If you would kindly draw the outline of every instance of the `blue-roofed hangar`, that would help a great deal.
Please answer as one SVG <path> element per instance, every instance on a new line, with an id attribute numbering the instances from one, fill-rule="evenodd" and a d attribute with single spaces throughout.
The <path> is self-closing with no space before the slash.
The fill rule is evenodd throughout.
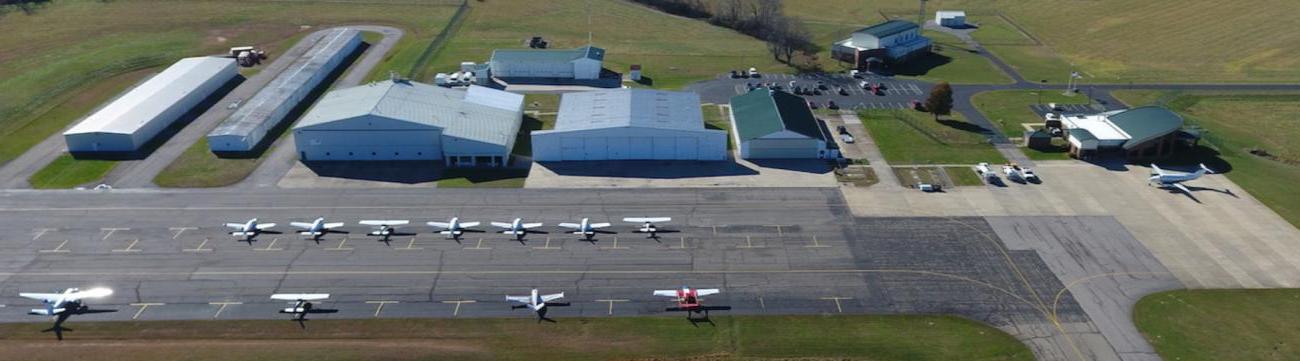
<path id="1" fill-rule="evenodd" d="M 727 132 L 720 130 L 705 129 L 698 95 L 694 93 L 636 89 L 617 89 L 564 94 L 561 101 L 555 129 L 531 132 L 533 159 L 537 161 L 649 160 L 690 160 L 715 161 L 727 159 Z"/>

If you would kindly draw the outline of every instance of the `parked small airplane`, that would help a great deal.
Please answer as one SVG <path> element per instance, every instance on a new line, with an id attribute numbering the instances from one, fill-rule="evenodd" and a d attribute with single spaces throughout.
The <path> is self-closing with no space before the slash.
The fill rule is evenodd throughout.
<path id="1" fill-rule="evenodd" d="M 383 241 L 387 242 L 391 236 L 395 235 L 396 231 L 395 225 L 396 226 L 409 224 L 409 220 L 361 220 L 358 224 L 373 226 L 375 230 L 367 234 L 374 236 L 380 236 Z"/>
<path id="2" fill-rule="evenodd" d="M 590 223 L 588 218 L 583 218 L 579 224 L 569 223 L 561 223 L 557 225 L 563 228 L 574 229 L 570 234 L 582 235 L 586 240 L 591 241 L 597 232 L 604 232 L 597 229 L 609 227 L 611 223 Z"/>
<path id="3" fill-rule="evenodd" d="M 494 222 L 490 222 L 493 226 L 506 229 L 501 234 L 510 234 L 515 235 L 517 240 L 522 240 L 526 234 L 530 232 L 530 229 L 540 227 L 544 224 L 542 223 L 523 223 L 522 218 L 515 218 L 512 223 Z"/>
<path id="4" fill-rule="evenodd" d="M 92 311 L 83 300 L 90 298 L 101 298 L 111 295 L 113 291 L 107 288 L 95 288 L 82 291 L 77 288 L 69 288 L 60 293 L 19 293 L 20 297 L 41 301 L 45 307 L 41 309 L 31 309 L 27 314 L 45 316 L 55 316 L 55 322 L 52 328 L 43 331 L 53 331 L 59 340 L 63 340 L 62 331 L 72 329 L 66 329 L 61 326 L 70 316 L 78 314 L 105 312 L 114 312 L 109 310 Z"/>
<path id="5" fill-rule="evenodd" d="M 233 236 L 244 237 L 244 241 L 249 241 L 264 231 L 276 226 L 276 223 L 258 223 L 258 219 L 254 218 L 244 223 L 226 223 L 225 226 L 229 228 L 235 229 L 237 230 L 229 233 Z"/>
<path id="6" fill-rule="evenodd" d="M 331 223 L 326 223 L 324 217 L 315 219 L 312 223 L 298 222 L 291 222 L 290 225 L 291 225 L 305 230 L 298 233 L 305 236 L 307 236 L 313 240 L 319 240 L 322 235 L 329 232 L 334 228 L 342 227 L 345 224 L 341 222 Z"/>
<path id="7" fill-rule="evenodd" d="M 331 296 L 328 294 L 274 294 L 269 297 L 274 300 L 280 300 L 289 301 L 294 306 L 282 309 L 278 312 L 293 315 L 292 320 L 299 322 L 300 326 L 305 326 L 302 322 L 306 320 L 306 315 L 310 313 L 314 313 L 314 305 L 311 301 L 317 301 L 327 299 Z"/>
<path id="8" fill-rule="evenodd" d="M 701 297 L 720 293 L 720 289 L 693 289 L 683 286 L 683 288 L 674 290 L 655 290 L 653 294 L 656 296 L 675 298 L 676 307 L 668 308 L 667 311 L 686 311 L 689 320 L 693 313 L 704 313 L 707 319 L 708 308 L 703 305 Z"/>
<path id="9" fill-rule="evenodd" d="M 506 296 L 506 300 L 509 302 L 523 303 L 520 305 L 512 306 L 512 309 L 517 308 L 530 308 L 538 315 L 538 322 L 546 320 L 545 313 L 545 307 L 553 301 L 564 297 L 564 292 L 559 293 L 543 295 L 539 293 L 538 289 L 533 288 L 529 296 Z"/>
<path id="10" fill-rule="evenodd" d="M 633 232 L 644 233 L 648 233 L 650 239 L 658 238 L 657 234 L 660 230 L 653 224 L 656 223 L 671 222 L 671 217 L 629 217 L 623 219 L 624 222 L 637 223 L 642 223 L 642 226 Z"/>
<path id="11" fill-rule="evenodd" d="M 446 235 L 451 239 L 457 239 L 467 231 L 472 231 L 467 228 L 476 227 L 481 223 L 477 222 L 467 222 L 461 223 L 458 217 L 453 217 L 447 223 L 439 222 L 427 222 L 427 225 L 444 229 L 438 233 Z"/>
<path id="12" fill-rule="evenodd" d="M 1152 165 L 1152 176 L 1148 179 L 1148 184 L 1155 183 L 1162 188 L 1175 188 L 1183 192 L 1190 194 L 1190 190 L 1181 184 L 1183 182 L 1194 180 L 1208 173 L 1211 174 L 1215 173 L 1203 164 L 1199 165 L 1199 169 L 1192 173 L 1172 172 L 1168 172 L 1159 168 L 1154 162 Z"/>
<path id="13" fill-rule="evenodd" d="M 990 164 L 986 162 L 981 162 L 976 165 L 975 170 L 979 175 L 983 177 L 985 181 L 989 183 L 993 183 L 998 181 L 998 177 L 996 173 L 992 171 Z"/>

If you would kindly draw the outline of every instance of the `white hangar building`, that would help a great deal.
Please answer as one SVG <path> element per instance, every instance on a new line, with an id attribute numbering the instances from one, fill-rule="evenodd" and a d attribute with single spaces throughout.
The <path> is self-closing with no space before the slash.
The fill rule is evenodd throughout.
<path id="1" fill-rule="evenodd" d="M 569 93 L 562 97 L 554 130 L 532 131 L 533 158 L 538 161 L 612 160 L 699 160 L 714 161 L 727 159 L 727 132 L 720 130 L 705 129 L 698 95 L 691 92 L 674 92 L 643 89 L 620 89 L 585 92 Z"/>
<path id="2" fill-rule="evenodd" d="M 221 88 L 239 74 L 234 58 L 196 57 L 183 59 L 89 115 L 76 125 L 64 133 L 69 152 L 131 152 L 136 151 L 181 117 Z"/>
<path id="3" fill-rule="evenodd" d="M 499 49 L 494 51 L 488 64 L 492 76 L 502 78 L 558 78 L 592 80 L 600 78 L 605 53 L 604 49 L 592 46 L 585 46 L 580 48 L 563 50 L 543 49 Z"/>
<path id="4" fill-rule="evenodd" d="M 296 146 L 301 161 L 351 160 L 444 160 L 447 166 L 503 165 L 507 164 L 522 122 L 524 97 L 520 95 L 474 85 L 465 90 L 453 89 L 403 80 L 390 80 L 328 92 L 293 128 Z"/>

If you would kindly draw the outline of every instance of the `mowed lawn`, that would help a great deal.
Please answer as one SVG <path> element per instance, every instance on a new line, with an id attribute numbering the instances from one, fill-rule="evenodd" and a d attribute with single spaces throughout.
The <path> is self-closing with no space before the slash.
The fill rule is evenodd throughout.
<path id="1" fill-rule="evenodd" d="M 1024 345 L 1001 331 L 962 318 L 939 316 L 715 316 L 710 323 L 693 324 L 680 317 L 590 318 L 561 318 L 555 323 L 537 323 L 522 311 L 519 318 L 441 319 L 310 320 L 305 330 L 286 320 L 240 321 L 69 322 L 76 332 L 69 332 L 62 344 L 40 330 L 49 327 L 46 323 L 0 324 L 0 359 L 47 360 L 117 360 L 128 354 L 132 360 L 415 360 L 440 359 L 457 360 L 580 360 L 697 358 L 711 360 L 735 360 L 761 358 L 810 358 L 883 361 L 888 360 L 912 361 L 941 360 L 996 361 L 1033 360 L 1033 355 Z"/>
<path id="2" fill-rule="evenodd" d="M 931 19 L 938 8 L 967 10 L 971 22 L 994 24 L 989 34 L 981 34 L 983 29 L 973 32 L 976 39 L 990 41 L 989 49 L 1014 66 L 1028 79 L 1065 83 L 1072 62 L 1094 82 L 1300 82 L 1300 45 L 1300 35 L 1286 19 L 1287 14 L 1300 13 L 1300 2 L 1287 0 L 1260 0 L 1242 4 L 1208 1 L 1166 0 L 1024 1 L 950 0 L 929 5 L 925 15 Z M 872 23 L 883 20 L 880 12 L 914 20 L 918 2 L 909 0 L 801 0 L 785 2 L 786 12 L 804 19 L 826 22 L 854 24 Z M 995 18 L 999 11 L 1043 42 L 1043 46 L 1023 45 L 1007 30 L 1008 24 L 997 24 Z"/>
<path id="3" fill-rule="evenodd" d="M 1036 104 L 1087 104 L 1089 98 L 1084 94 L 1065 95 L 1060 87 L 1039 90 L 1003 90 L 978 93 L 972 97 L 972 102 L 978 111 L 1000 128 L 1005 135 L 1012 138 L 1023 138 L 1026 124 L 1043 125 L 1045 120 L 1029 107 Z M 1029 158 L 1037 160 L 1047 160 L 1068 159 L 1068 151 L 1063 140 L 1053 139 L 1057 147 L 1042 150 L 1024 147 L 1020 148 Z"/>
<path id="4" fill-rule="evenodd" d="M 1296 327 L 1300 321 L 1300 289 L 1263 289 L 1258 290 L 1183 290 L 1163 292 L 1146 296 L 1136 304 L 1133 316 L 1137 327 L 1163 359 L 1188 361 L 1249 360 L 1300 360 L 1300 328 Z"/>
<path id="5" fill-rule="evenodd" d="M 554 49 L 579 47 L 587 44 L 589 31 L 592 44 L 607 50 L 604 67 L 626 74 L 631 64 L 642 64 L 644 76 L 653 80 L 652 87 L 664 89 L 677 89 L 696 81 L 709 79 L 731 70 L 756 67 L 763 72 L 790 72 L 789 68 L 775 61 L 761 41 L 725 28 L 713 26 L 704 21 L 673 16 L 623 0 L 556 0 L 541 2 L 529 0 L 493 0 L 489 1 L 471 1 L 471 12 L 450 42 L 434 60 L 434 69 L 439 72 L 457 71 L 461 61 L 486 62 L 494 49 L 513 49 L 526 48 L 526 40 L 533 36 L 543 36 Z M 587 23 L 589 2 L 591 25 Z"/>
<path id="6" fill-rule="evenodd" d="M 947 81 L 953 84 L 1008 84 L 1012 82 L 1011 78 L 993 65 L 989 60 L 971 51 L 967 45 L 955 36 L 940 32 L 926 30 L 923 35 L 931 38 L 936 45 L 933 53 L 906 64 L 894 70 L 898 77 L 934 82 Z M 825 70 L 831 72 L 842 72 L 850 69 L 850 64 L 831 59 L 830 44 L 850 37 L 852 32 L 868 24 L 859 24 L 824 22 L 813 20 L 806 20 L 806 25 L 815 41 L 822 49 L 817 55 L 818 63 Z"/>
<path id="7" fill-rule="evenodd" d="M 79 160 L 66 153 L 32 175 L 28 180 L 29 184 L 38 189 L 50 189 L 71 188 L 101 180 L 117 163 L 109 160 Z"/>
<path id="8" fill-rule="evenodd" d="M 1225 94 L 1203 93 L 1169 93 L 1157 91 L 1116 91 L 1112 94 L 1130 105 L 1163 104 L 1182 115 L 1189 124 L 1199 126 L 1208 131 L 1199 151 L 1170 161 L 1189 164 L 1204 163 L 1221 171 L 1227 169 L 1226 176 L 1292 224 L 1300 227 L 1300 197 L 1295 196 L 1295 186 L 1300 180 L 1300 145 L 1295 142 L 1300 133 L 1300 94 Z M 1251 154 L 1250 150 L 1263 150 L 1270 158 Z"/>
<path id="9" fill-rule="evenodd" d="M 858 113 L 860 118 L 888 162 L 892 165 L 931 164 L 975 164 L 980 162 L 1005 163 L 1005 159 L 987 140 L 979 131 L 983 128 L 967 122 L 958 113 L 936 120 L 928 113 L 909 110 L 865 110 Z"/>
<path id="10" fill-rule="evenodd" d="M 31 16 L 17 11 L 6 14 L 0 24 L 0 77 L 0 164 L 18 156 L 32 145 L 54 134 L 144 76 L 120 80 L 126 85 L 101 88 L 102 82 L 142 69 L 159 69 L 182 57 L 221 54 L 230 46 L 257 45 L 266 48 L 273 59 L 304 33 L 332 24 L 371 23 L 402 27 L 410 36 L 430 38 L 440 29 L 455 8 L 446 6 L 248 1 L 193 1 L 125 0 L 115 1 L 65 0 L 42 5 Z M 75 107 L 66 106 L 70 102 L 84 97 L 90 92 L 100 102 L 78 102 Z"/>
<path id="11" fill-rule="evenodd" d="M 256 168 L 260 160 L 256 158 L 219 158 L 211 152 L 205 136 L 185 150 L 182 154 L 159 173 L 152 181 L 157 185 L 163 187 L 188 188 L 203 187 L 218 187 L 232 185 L 242 180 Z"/>

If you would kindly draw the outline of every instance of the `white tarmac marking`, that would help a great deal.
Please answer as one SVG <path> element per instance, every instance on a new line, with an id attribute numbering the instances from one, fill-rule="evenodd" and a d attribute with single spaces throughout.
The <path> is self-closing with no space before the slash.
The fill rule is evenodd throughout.
<path id="1" fill-rule="evenodd" d="M 172 227 L 168 229 L 175 232 L 175 233 L 172 239 L 174 240 L 178 238 L 181 234 L 188 230 L 197 230 L 197 228 L 195 227 Z"/>
<path id="2" fill-rule="evenodd" d="M 820 299 L 826 300 L 830 300 L 834 302 L 836 306 L 837 310 L 837 313 L 843 313 L 843 312 L 840 300 L 850 300 L 853 298 L 845 297 L 823 297 Z"/>
<path id="3" fill-rule="evenodd" d="M 409 242 L 407 246 L 402 248 L 395 248 L 398 250 L 420 250 L 424 248 L 420 247 L 414 247 L 414 245 L 416 241 L 416 237 L 412 237 Z"/>
<path id="4" fill-rule="evenodd" d="M 366 301 L 367 304 L 376 304 L 377 307 L 372 317 L 378 317 L 386 304 L 391 304 L 400 303 L 397 301 Z"/>
<path id="5" fill-rule="evenodd" d="M 62 253 L 71 252 L 68 250 L 63 249 L 63 248 L 69 241 L 70 240 L 65 240 L 58 245 L 58 246 L 53 249 L 45 250 L 39 250 L 39 253 Z"/>
<path id="6" fill-rule="evenodd" d="M 218 305 L 219 307 L 215 314 L 214 314 L 212 318 L 215 319 L 219 317 L 219 316 L 224 310 L 227 306 L 232 305 L 239 305 L 243 302 L 210 302 L 209 305 Z"/>
<path id="7" fill-rule="evenodd" d="M 165 303 L 132 303 L 131 306 L 138 306 L 140 307 L 131 319 L 134 320 L 138 319 L 141 314 L 150 306 L 158 306 L 165 305 Z"/>
<path id="8" fill-rule="evenodd" d="M 192 249 L 185 249 L 182 251 L 189 252 L 208 252 L 214 250 L 210 248 L 204 248 L 205 245 L 209 242 L 209 238 L 205 238 L 201 244 L 197 247 Z"/>
<path id="9" fill-rule="evenodd" d="M 331 248 L 326 248 L 326 250 L 333 251 L 349 251 L 355 249 L 350 247 L 345 248 L 344 246 L 348 240 L 348 238 L 344 237 L 340 243 L 335 247 Z"/>
<path id="10" fill-rule="evenodd" d="M 611 315 L 614 307 L 614 303 L 619 302 L 627 302 L 630 300 L 624 299 L 598 299 L 594 302 L 608 302 L 608 308 L 607 315 Z"/>
<path id="11" fill-rule="evenodd" d="M 108 232 L 100 239 L 102 240 L 106 240 L 113 234 L 117 231 L 131 230 L 129 229 L 131 228 L 101 228 L 101 232 Z"/>
<path id="12" fill-rule="evenodd" d="M 466 247 L 462 249 L 465 249 L 489 250 L 493 248 L 489 247 L 483 247 L 483 238 L 479 238 L 477 242 L 475 247 Z"/>
<path id="13" fill-rule="evenodd" d="M 629 247 L 619 247 L 618 244 L 618 240 L 617 236 L 613 236 L 613 242 L 612 246 L 604 247 L 599 247 L 602 249 L 609 249 L 613 250 L 622 249 L 629 249 Z"/>
<path id="14" fill-rule="evenodd" d="M 113 252 L 139 252 L 142 251 L 138 249 L 134 249 L 135 245 L 139 243 L 139 239 L 134 239 L 126 248 L 120 249 L 114 249 L 110 251 Z"/>
<path id="15" fill-rule="evenodd" d="M 277 251 L 284 250 L 281 248 L 271 248 L 278 242 L 278 238 L 273 238 L 273 239 L 265 248 L 255 249 L 253 250 L 258 251 Z"/>
<path id="16" fill-rule="evenodd" d="M 34 241 L 38 239 L 45 234 L 50 231 L 56 231 L 59 229 L 45 228 L 40 228 L 42 229 L 38 229 L 38 233 L 32 240 Z"/>
<path id="17" fill-rule="evenodd" d="M 533 247 L 533 249 L 556 249 L 554 250 L 563 249 L 560 247 L 554 247 L 550 246 L 551 240 L 550 236 L 546 237 L 544 246 L 540 247 Z"/>
<path id="18" fill-rule="evenodd" d="M 812 235 L 812 245 L 807 245 L 803 247 L 808 248 L 827 248 L 831 246 L 827 245 L 824 245 L 820 244 L 816 235 Z"/>
<path id="19" fill-rule="evenodd" d="M 754 248 L 767 248 L 763 245 L 756 246 L 752 244 L 752 237 L 750 236 L 746 236 L 746 244 L 742 246 L 737 246 L 737 248 L 749 249 Z"/>
<path id="20" fill-rule="evenodd" d="M 442 301 L 442 303 L 449 304 L 455 304 L 453 312 L 453 317 L 458 316 L 459 310 L 462 304 L 469 303 L 476 303 L 476 300 L 458 300 L 456 301 Z"/>

